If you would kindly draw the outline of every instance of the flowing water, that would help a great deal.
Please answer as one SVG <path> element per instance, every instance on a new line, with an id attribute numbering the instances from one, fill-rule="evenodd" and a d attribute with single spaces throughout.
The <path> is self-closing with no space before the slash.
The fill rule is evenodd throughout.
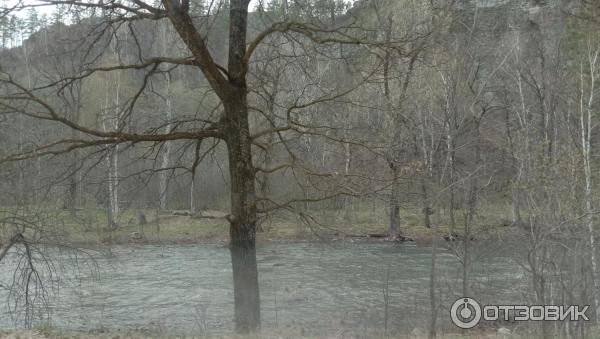
<path id="1" fill-rule="evenodd" d="M 72 252 L 56 252 L 52 256 L 58 279 L 46 307 L 53 325 L 71 329 L 95 329 L 99 327 L 160 330 L 172 334 L 186 333 L 207 334 L 227 333 L 232 331 L 233 305 L 232 278 L 229 249 L 220 245 L 116 246 L 109 253 L 92 252 L 93 260 L 87 260 L 79 253 L 76 261 Z M 405 244 L 379 243 L 375 244 L 276 243 L 261 245 L 258 250 L 263 328 L 288 328 L 301 329 L 307 334 L 333 333 L 341 328 L 363 329 L 383 328 L 387 291 L 388 325 L 389 330 L 406 331 L 418 326 L 426 328 L 430 312 L 429 292 L 431 248 Z M 488 301 L 517 302 L 527 292 L 528 280 L 520 267 L 508 254 L 501 254 L 501 247 L 494 248 L 493 244 L 479 245 L 472 258 L 471 295 Z M 448 324 L 450 304 L 461 295 L 462 268 L 455 252 L 449 249 L 437 249 L 436 292 L 439 299 L 439 323 Z M 0 304 L 0 329 L 19 327 L 20 312 L 10 312 L 8 287 L 12 285 L 17 254 L 13 253 L 0 267 Z"/>

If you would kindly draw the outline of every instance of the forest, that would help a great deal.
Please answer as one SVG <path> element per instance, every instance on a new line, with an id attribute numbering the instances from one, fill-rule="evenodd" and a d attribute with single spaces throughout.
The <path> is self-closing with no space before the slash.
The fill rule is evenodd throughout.
<path id="1" fill-rule="evenodd" d="M 112 337 L 116 333 L 125 337 L 356 338 L 600 338 L 599 188 L 600 54 L 600 2 L 589 0 L 0 0 L 0 337 Z M 534 307 L 560 306 L 588 309 L 584 320 L 534 321 Z M 529 321 L 520 321 L 514 308 L 490 320 L 489 305 L 530 305 Z M 475 322 L 474 328 L 460 327 L 453 316 L 458 306 L 458 316 Z"/>

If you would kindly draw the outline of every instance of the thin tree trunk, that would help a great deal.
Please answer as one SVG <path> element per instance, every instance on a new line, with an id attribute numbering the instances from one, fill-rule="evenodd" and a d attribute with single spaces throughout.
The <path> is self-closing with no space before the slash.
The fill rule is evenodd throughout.
<path id="1" fill-rule="evenodd" d="M 190 196 L 190 214 L 193 215 L 196 213 L 195 188 L 196 190 L 195 183 L 195 171 L 191 171 L 190 190 L 189 192 Z"/>
<path id="2" fill-rule="evenodd" d="M 400 223 L 401 223 L 399 198 L 400 188 L 399 170 L 397 164 L 389 164 L 392 172 L 392 182 L 390 202 L 390 213 L 389 236 L 392 237 L 397 237 L 400 233 Z"/>
<path id="3" fill-rule="evenodd" d="M 476 135 L 475 138 L 475 172 L 472 173 L 469 193 L 468 198 L 468 206 L 467 215 L 465 216 L 463 246 L 463 291 L 464 296 L 469 296 L 469 281 L 470 259 L 471 225 L 472 226 L 477 208 L 478 200 L 478 172 L 481 161 L 480 150 L 481 149 L 480 142 L 481 142 L 479 128 L 479 121 L 477 121 L 475 128 Z"/>
<path id="4" fill-rule="evenodd" d="M 107 167 L 107 176 L 109 203 L 108 218 L 109 228 L 114 229 L 118 228 L 119 204 L 118 188 L 119 182 L 118 155 L 119 149 L 119 145 L 117 144 L 108 149 L 106 157 Z M 115 82 L 115 93 L 113 101 L 114 109 L 114 115 L 110 117 L 109 96 L 109 87 L 106 88 L 106 93 L 104 115 L 102 118 L 102 122 L 104 131 L 108 131 L 109 129 L 106 125 L 107 120 L 113 123 L 111 127 L 114 131 L 118 131 L 119 127 L 120 113 L 119 109 L 120 93 L 120 73 L 117 73 Z M 114 54 L 118 53 L 115 49 Z"/>
<path id="5" fill-rule="evenodd" d="M 168 185 L 168 180 L 169 172 L 167 169 L 169 166 L 169 161 L 171 150 L 171 144 L 168 140 L 164 145 L 164 149 L 162 155 L 162 160 L 160 176 L 159 189 L 159 206 L 161 210 L 165 210 L 167 207 Z M 172 112 L 171 97 L 171 81 L 170 76 L 167 72 L 166 79 L 167 77 L 166 98 L 166 119 L 165 134 L 169 134 L 171 131 Z"/>
<path id="6" fill-rule="evenodd" d="M 587 104 L 584 106 L 584 80 L 583 69 L 581 73 L 580 113 L 582 151 L 585 182 L 584 194 L 585 202 L 585 222 L 589 235 L 589 242 L 592 280 L 593 284 L 594 308 L 594 313 L 597 324 L 600 319 L 600 315 L 597 308 L 600 307 L 600 288 L 598 283 L 597 270 L 598 272 L 596 253 L 594 222 L 593 191 L 592 183 L 593 181 L 591 167 L 591 155 L 592 107 L 594 98 L 595 76 L 595 66 L 598 53 L 597 51 L 594 58 L 589 60 L 590 73 L 589 96 Z"/>
<path id="7" fill-rule="evenodd" d="M 194 161 L 192 165 L 191 172 L 190 197 L 190 212 L 193 216 L 196 212 L 196 198 L 195 194 L 196 188 L 196 177 L 197 169 L 199 165 L 201 160 L 200 155 L 200 150 L 203 141 L 199 140 L 196 145 L 195 150 L 195 156 Z"/>
<path id="8" fill-rule="evenodd" d="M 27 193 L 26 176 L 26 170 L 25 168 L 26 164 L 23 160 L 19 160 L 19 191 L 20 201 L 22 205 L 26 205 L 29 201 L 29 197 Z M 31 68 L 27 46 L 26 44 L 22 44 L 22 48 L 24 55 L 23 54 L 26 68 L 27 82 L 27 88 L 30 89 L 32 88 L 32 79 Z M 25 126 L 24 122 L 23 115 L 19 115 L 19 148 L 21 153 L 23 153 L 25 149 Z"/>
<path id="9" fill-rule="evenodd" d="M 111 228 L 117 228 L 118 226 L 119 205 L 118 188 L 119 181 L 118 176 L 118 145 L 116 145 L 110 149 L 107 157 L 108 167 L 109 165 L 108 174 L 109 200 L 110 205 L 109 222 Z"/>
<path id="10" fill-rule="evenodd" d="M 67 194 L 65 199 L 63 208 L 69 211 L 72 216 L 74 216 L 76 212 L 77 195 L 78 181 L 78 177 L 79 155 L 78 150 L 73 150 L 71 153 L 71 172 L 69 175 Z M 73 129 L 71 132 L 71 136 L 74 141 L 77 137 L 77 132 Z"/>
<path id="11" fill-rule="evenodd" d="M 347 125 L 344 132 L 344 137 L 346 141 L 344 144 L 345 156 L 345 160 L 344 173 L 347 178 L 350 172 L 351 158 L 352 154 L 351 153 L 351 149 L 349 139 L 349 131 L 351 126 L 350 121 L 350 113 L 346 117 L 347 121 Z M 350 210 L 351 202 L 351 196 L 343 196 L 344 214 L 344 219 L 350 222 L 351 216 Z"/>
<path id="12" fill-rule="evenodd" d="M 437 308 L 435 288 L 436 288 L 436 266 L 437 244 L 437 236 L 434 234 L 432 242 L 430 264 L 429 290 L 430 304 L 430 320 L 428 336 L 431 339 L 436 337 L 437 315 Z M 434 232 L 435 230 L 435 226 L 433 226 Z"/>
<path id="13" fill-rule="evenodd" d="M 75 216 L 78 202 L 78 190 L 81 180 L 81 174 L 79 170 L 80 164 L 80 150 L 74 149 L 71 153 L 71 164 L 70 162 L 71 169 L 69 175 L 67 192 L 64 202 L 63 209 L 68 210 L 72 216 Z M 68 105 L 70 113 L 70 119 L 76 123 L 79 123 L 81 108 L 81 85 L 77 84 L 73 92 L 72 90 L 69 98 L 71 101 Z M 74 141 L 80 136 L 76 129 L 71 129 L 71 137 Z"/>
<path id="14" fill-rule="evenodd" d="M 388 164 L 390 168 L 392 177 L 390 198 L 389 203 L 390 216 L 389 229 L 389 237 L 397 237 L 400 233 L 400 222 L 401 224 L 399 197 L 400 190 L 399 175 L 399 165 L 397 157 L 398 153 L 398 149 L 399 118 L 395 116 L 392 107 L 390 84 L 390 77 L 391 57 L 390 52 L 386 51 L 383 65 L 384 87 L 384 96 L 387 113 L 394 122 L 394 127 L 392 131 L 391 141 L 388 158 Z M 385 38 L 387 42 L 391 41 L 392 28 L 393 24 L 393 16 L 390 14 L 387 19 L 387 24 L 385 28 Z"/>
<path id="15" fill-rule="evenodd" d="M 509 112 L 507 109 L 505 117 L 505 129 L 508 142 L 509 149 L 512 165 L 514 169 L 518 169 L 518 173 L 510 188 L 511 194 L 512 220 L 512 224 L 522 224 L 522 219 L 520 209 L 520 188 L 521 168 L 518 162 L 517 157 L 515 150 L 512 132 L 511 131 Z"/>
<path id="16" fill-rule="evenodd" d="M 161 171 L 159 181 L 159 206 L 160 210 L 164 210 L 167 208 L 168 186 L 168 180 L 169 172 L 167 169 L 169 165 L 169 161 L 171 150 L 171 144 L 168 140 L 164 145 L 164 149 L 162 155 Z M 172 118 L 173 120 L 171 97 L 171 75 L 167 71 L 166 75 L 167 87 L 166 85 L 165 107 L 165 120 L 166 118 L 165 134 L 169 134 L 172 128 L 171 124 Z M 168 25 L 163 23 L 163 31 L 162 44 L 163 54 L 167 54 L 167 45 L 169 38 Z"/>
<path id="17" fill-rule="evenodd" d="M 430 304 L 430 320 L 428 338 L 435 338 L 436 336 L 437 311 L 435 287 L 436 275 L 436 263 L 437 241 L 437 237 L 435 229 L 435 225 L 432 225 L 430 216 L 432 213 L 432 209 L 430 206 L 427 184 L 427 179 L 431 174 L 430 168 L 431 164 L 429 166 L 425 166 L 422 173 L 418 173 L 421 189 L 422 215 L 423 213 L 424 223 L 427 228 L 433 228 L 432 246 L 431 250 L 430 263 L 429 290 Z M 427 150 L 425 146 L 425 135 L 424 131 L 425 127 L 424 120 L 421 114 L 420 117 L 421 123 L 422 151 L 423 153 L 422 158 L 427 165 L 428 161 Z M 415 159 L 419 159 L 419 145 L 416 133 L 413 134 L 414 152 Z"/>
<path id="18" fill-rule="evenodd" d="M 447 145 L 449 168 L 449 219 L 450 217 L 448 233 L 449 237 L 451 241 L 454 237 L 456 225 L 455 212 L 455 192 L 454 187 L 455 165 L 455 153 L 454 140 L 452 134 L 453 133 L 450 122 L 448 123 Z"/>
<path id="19" fill-rule="evenodd" d="M 422 212 L 424 224 L 426 228 L 431 228 L 431 220 L 430 216 L 432 213 L 432 209 L 429 204 L 429 200 L 426 177 L 427 173 L 427 169 L 424 169 L 424 172 L 420 172 L 416 173 L 419 177 L 419 182 L 421 190 L 421 196 Z M 415 159 L 419 159 L 419 154 L 418 143 L 417 139 L 416 134 L 413 134 L 414 144 L 414 153 Z M 423 149 L 424 153 L 423 155 L 423 159 L 428 159 L 425 151 L 427 150 Z"/>

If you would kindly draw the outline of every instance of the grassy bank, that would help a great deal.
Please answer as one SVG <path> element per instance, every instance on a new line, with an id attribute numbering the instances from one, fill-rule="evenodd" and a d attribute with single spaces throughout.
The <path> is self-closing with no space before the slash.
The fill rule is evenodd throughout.
<path id="1" fill-rule="evenodd" d="M 23 210 L 5 209 L 0 211 L 0 216 L 4 218 L 17 215 L 24 216 L 40 226 L 46 237 L 61 243 L 93 245 L 105 243 L 121 244 L 129 243 L 167 244 L 172 243 L 224 243 L 228 240 L 229 228 L 225 212 L 206 209 L 192 216 L 186 211 L 164 211 L 131 209 L 123 211 L 119 219 L 119 227 L 114 230 L 108 230 L 105 211 L 98 209 L 79 209 L 74 213 L 57 209 L 33 209 Z M 375 239 L 387 233 L 387 215 L 385 210 L 371 206 L 363 206 L 347 211 L 321 211 L 311 212 L 310 216 L 281 213 L 261 221 L 258 241 L 296 241 L 339 240 L 358 241 L 362 239 Z M 448 233 L 448 218 L 444 212 L 432 216 L 432 220 L 437 226 L 435 230 L 424 227 L 423 218 L 416 210 L 409 209 L 403 212 L 402 234 L 419 242 L 427 243 L 435 236 L 440 237 Z M 510 229 L 506 227 L 506 217 L 501 210 L 490 207 L 481 212 L 473 232 L 478 238 L 487 238 L 509 233 Z M 463 211 L 457 210 L 456 232 L 460 234 L 464 224 Z"/>

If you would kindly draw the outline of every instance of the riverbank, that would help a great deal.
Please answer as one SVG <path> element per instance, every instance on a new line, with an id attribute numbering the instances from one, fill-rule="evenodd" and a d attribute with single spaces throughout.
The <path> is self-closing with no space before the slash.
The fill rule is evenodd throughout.
<path id="1" fill-rule="evenodd" d="M 7 332 L 0 332 L 0 339 L 142 339 L 153 338 L 157 339 L 176 338 L 230 339 L 331 339 L 356 338 L 356 336 L 342 334 L 333 336 L 313 337 L 302 336 L 296 333 L 282 332 L 265 333 L 241 336 L 237 335 L 215 336 L 169 336 L 164 334 L 135 331 L 97 330 L 86 332 L 64 331 L 54 329 L 49 329 Z M 473 331 L 464 333 L 438 334 L 436 338 L 445 339 L 504 339 L 508 338 L 521 339 L 529 338 L 527 336 L 507 333 L 502 331 L 490 332 Z M 428 338 L 426 334 L 418 333 L 396 336 L 385 335 L 381 333 L 368 333 L 361 337 L 373 339 L 423 339 Z"/>
<path id="2" fill-rule="evenodd" d="M 192 214 L 187 211 L 172 210 L 164 211 L 133 209 L 126 210 L 120 215 L 119 226 L 115 229 L 107 229 L 105 211 L 97 209 L 80 209 L 73 213 L 62 210 L 40 209 L 36 210 L 18 211 L 5 210 L 0 212 L 5 216 L 10 214 L 23 215 L 42 225 L 46 242 L 80 246 L 99 246 L 105 244 L 190 244 L 198 243 L 227 244 L 229 236 L 229 223 L 225 212 L 213 210 L 204 210 L 198 213 Z M 399 240 L 387 237 L 387 219 L 385 211 L 374 209 L 360 209 L 349 211 L 319 211 L 303 216 L 281 213 L 260 221 L 260 229 L 257 235 L 258 242 L 340 241 L 353 242 L 378 242 Z M 414 241 L 419 245 L 429 245 L 434 238 L 441 239 L 448 234 L 448 222 L 443 215 L 432 218 L 437 227 L 433 229 L 427 228 L 423 225 L 421 214 L 404 212 L 401 228 L 402 234 L 401 240 Z M 475 239 L 486 239 L 502 237 L 515 233 L 516 227 L 511 227 L 502 214 L 488 208 L 484 218 L 471 231 Z M 459 217 L 455 231 L 458 235 L 462 234 L 462 222 Z"/>

